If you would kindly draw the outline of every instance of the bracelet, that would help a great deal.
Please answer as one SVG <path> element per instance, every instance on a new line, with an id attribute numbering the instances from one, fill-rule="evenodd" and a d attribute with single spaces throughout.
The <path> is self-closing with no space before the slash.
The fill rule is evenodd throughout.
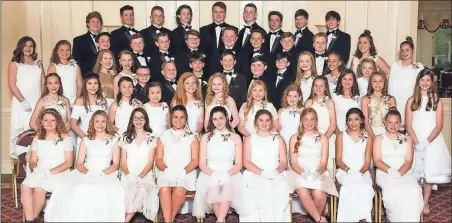
<path id="1" fill-rule="evenodd" d="M 345 172 L 349 173 L 348 172 L 349 169 L 350 171 L 350 169 L 348 166 L 346 169 L 345 167 Z"/>

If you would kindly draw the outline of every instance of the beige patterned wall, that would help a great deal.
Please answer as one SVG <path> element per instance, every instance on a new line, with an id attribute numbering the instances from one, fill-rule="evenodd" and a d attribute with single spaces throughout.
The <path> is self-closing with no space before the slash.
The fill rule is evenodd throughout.
<path id="1" fill-rule="evenodd" d="M 149 16 L 151 8 L 156 5 L 162 6 L 165 10 L 166 20 L 165 27 L 172 29 L 176 27 L 175 14 L 177 7 L 183 4 L 189 4 L 193 10 L 193 28 L 198 29 L 202 26 L 211 22 L 211 6 L 216 1 L 2 1 L 2 90 L 2 142 L 2 173 L 10 173 L 7 142 L 9 130 L 9 111 L 11 95 L 7 86 L 7 65 L 17 41 L 22 35 L 29 35 L 36 39 L 38 52 L 46 68 L 55 43 L 61 39 L 71 40 L 76 36 L 86 32 L 85 17 L 87 13 L 96 10 L 102 14 L 106 31 L 120 26 L 119 8 L 127 3 L 135 7 L 135 26 L 138 30 L 148 26 L 150 22 Z M 310 13 L 309 27 L 313 32 L 317 32 L 317 25 L 324 25 L 324 15 L 328 10 L 337 10 L 343 17 L 340 28 L 350 34 L 352 38 L 352 53 L 355 49 L 358 36 L 366 29 L 371 30 L 378 49 L 379 55 L 383 57 L 390 63 L 396 59 L 398 45 L 407 35 L 411 35 L 416 42 L 416 27 L 418 8 L 418 1 L 412 1 L 225 1 L 228 8 L 226 22 L 239 27 L 243 25 L 241 16 L 244 5 L 251 2 L 258 6 L 258 21 L 264 28 L 268 27 L 266 16 L 270 10 L 278 10 L 284 15 L 283 30 L 294 31 L 293 16 L 295 11 L 301 7 Z"/>

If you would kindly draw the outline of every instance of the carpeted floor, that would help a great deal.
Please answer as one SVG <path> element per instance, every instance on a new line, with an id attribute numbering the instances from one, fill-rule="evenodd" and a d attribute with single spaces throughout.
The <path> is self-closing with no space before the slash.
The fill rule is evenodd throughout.
<path id="1" fill-rule="evenodd" d="M 424 216 L 424 222 L 452 222 L 452 184 L 447 184 L 445 185 L 440 185 L 438 191 L 433 191 L 430 200 L 430 204 L 431 214 Z M 22 209 L 19 199 L 19 207 L 15 209 L 15 204 L 12 195 L 12 189 L 10 184 L 2 184 L 1 189 L 1 222 L 18 222 L 22 221 Z M 307 216 L 295 213 L 293 216 L 293 222 L 315 222 Z M 189 214 L 184 215 L 178 215 L 175 222 L 196 222 L 195 218 Z M 152 222 L 147 220 L 141 215 L 137 215 L 132 221 L 137 223 Z M 226 218 L 226 222 L 239 222 L 237 214 L 231 214 Z M 216 221 L 216 218 L 212 215 L 206 215 L 206 222 L 210 223 Z"/>

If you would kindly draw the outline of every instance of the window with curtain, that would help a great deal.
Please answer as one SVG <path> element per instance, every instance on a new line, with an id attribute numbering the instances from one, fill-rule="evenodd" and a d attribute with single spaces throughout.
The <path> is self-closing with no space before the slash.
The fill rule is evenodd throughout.
<path id="1" fill-rule="evenodd" d="M 435 31 L 434 36 L 435 47 L 434 50 L 434 63 L 435 67 L 439 68 L 446 69 L 452 68 L 452 61 L 451 63 L 452 55 L 452 29 L 439 29 Z"/>

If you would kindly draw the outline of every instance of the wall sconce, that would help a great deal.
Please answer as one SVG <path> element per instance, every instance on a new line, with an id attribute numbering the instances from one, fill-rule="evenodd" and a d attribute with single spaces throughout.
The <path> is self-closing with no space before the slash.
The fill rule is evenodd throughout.
<path id="1" fill-rule="evenodd" d="M 449 29 L 451 26 L 448 19 L 443 19 L 441 22 L 440 27 L 443 29 Z"/>
<path id="2" fill-rule="evenodd" d="M 426 21 L 422 19 L 418 21 L 418 25 L 417 28 L 420 29 L 425 29 L 426 25 L 425 22 Z"/>
<path id="3" fill-rule="evenodd" d="M 327 32 L 327 28 L 326 25 L 314 25 L 317 27 L 318 31 L 318 32 L 322 32 L 326 33 Z"/>

